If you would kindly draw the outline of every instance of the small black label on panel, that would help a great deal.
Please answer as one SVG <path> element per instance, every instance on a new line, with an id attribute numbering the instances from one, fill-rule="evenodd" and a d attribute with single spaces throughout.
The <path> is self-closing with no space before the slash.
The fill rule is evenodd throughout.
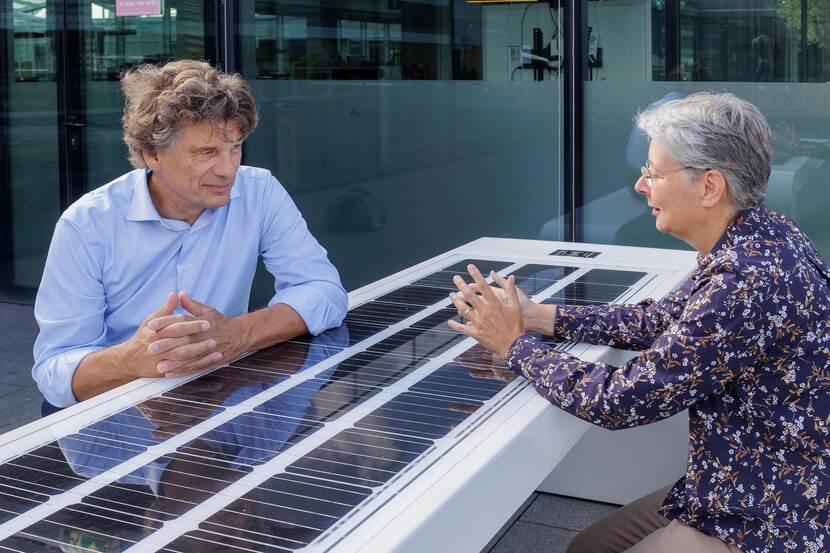
<path id="1" fill-rule="evenodd" d="M 575 250 L 563 249 L 559 249 L 548 255 L 557 256 L 579 257 L 582 258 L 594 258 L 601 254 L 595 251 Z"/>

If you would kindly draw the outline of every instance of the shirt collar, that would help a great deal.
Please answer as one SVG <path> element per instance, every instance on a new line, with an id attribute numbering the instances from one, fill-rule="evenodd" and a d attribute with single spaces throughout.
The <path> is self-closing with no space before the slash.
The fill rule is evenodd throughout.
<path id="1" fill-rule="evenodd" d="M 136 170 L 134 178 L 133 194 L 127 215 L 127 220 L 132 221 L 161 221 L 162 218 L 155 207 L 149 192 L 148 183 L 148 178 L 152 170 L 146 169 L 144 170 Z M 236 178 L 230 193 L 230 201 L 240 196 L 239 187 Z"/>
<path id="2" fill-rule="evenodd" d="M 759 220 L 760 213 L 766 209 L 762 207 L 757 207 L 740 211 L 708 254 L 704 256 L 698 255 L 698 265 L 701 267 L 705 266 L 712 262 L 720 251 L 726 248 L 733 246 L 740 237 L 750 234 L 757 228 L 752 223 Z"/>
<path id="3" fill-rule="evenodd" d="M 150 174 L 150 169 L 145 170 L 136 170 L 134 178 L 133 193 L 127 216 L 127 220 L 132 221 L 160 221 L 161 217 L 154 205 L 151 198 L 148 187 L 148 177 Z"/>

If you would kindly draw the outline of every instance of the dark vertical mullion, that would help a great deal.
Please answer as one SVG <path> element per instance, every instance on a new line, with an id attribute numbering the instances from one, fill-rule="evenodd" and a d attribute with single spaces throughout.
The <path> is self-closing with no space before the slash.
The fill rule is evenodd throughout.
<path id="1" fill-rule="evenodd" d="M 575 0 L 565 2 L 565 27 L 564 31 L 565 53 L 565 66 L 564 85 L 565 91 L 564 120 L 565 190 L 564 188 L 566 232 L 567 239 L 575 242 L 580 240 L 582 234 L 580 226 L 582 222 L 579 213 L 583 197 L 583 157 L 582 153 L 583 139 L 583 91 L 587 60 L 584 51 L 584 38 L 587 25 L 587 0 Z"/>
<path id="2" fill-rule="evenodd" d="M 681 13 L 680 0 L 667 0 L 666 5 L 665 18 L 665 38 L 666 42 L 665 61 L 665 70 L 666 80 L 672 80 L 677 81 L 681 80 L 680 69 L 681 41 Z"/>
<path id="3" fill-rule="evenodd" d="M 223 12 L 224 10 L 224 4 L 221 0 L 203 1 L 204 43 L 204 54 L 205 60 L 214 66 L 224 69 L 224 31 L 222 27 L 224 20 Z"/>
<path id="4" fill-rule="evenodd" d="M 237 56 L 238 40 L 240 29 L 238 25 L 237 10 L 237 5 L 236 0 L 218 0 L 218 28 L 222 39 L 219 43 L 222 49 L 220 59 L 224 70 L 228 72 L 237 72 Z"/>
<path id="5" fill-rule="evenodd" d="M 799 82 L 807 82 L 808 78 L 807 71 L 808 28 L 808 4 L 807 0 L 801 0 L 800 17 L 800 48 L 799 63 L 798 67 L 799 71 Z"/>
<path id="6" fill-rule="evenodd" d="M 54 45 L 56 60 L 57 108 L 57 118 L 59 165 L 59 201 L 61 211 L 67 208 L 71 202 L 71 164 L 69 150 L 69 138 L 67 134 L 67 128 L 64 123 L 68 114 L 68 96 L 66 92 L 68 88 L 68 55 L 66 13 L 66 6 L 64 0 L 51 0 L 47 3 L 54 15 L 55 26 L 54 37 Z"/>
<path id="7" fill-rule="evenodd" d="M 11 81 L 14 77 L 12 69 L 14 65 L 13 60 L 14 53 L 13 36 L 13 13 L 11 0 L 0 0 L 0 43 L 3 47 L 0 51 L 6 52 L 0 58 L 0 294 L 13 283 L 13 244 L 12 239 L 13 227 L 12 223 L 11 168 L 10 135 L 9 130 L 9 102 Z"/>
<path id="8" fill-rule="evenodd" d="M 55 35 L 55 50 L 57 65 L 57 91 L 60 179 L 60 202 L 61 210 L 65 209 L 85 192 L 85 183 L 86 177 L 83 138 L 84 121 L 83 74 L 83 16 L 83 0 L 54 0 L 47 5 L 54 6 L 56 28 Z"/>

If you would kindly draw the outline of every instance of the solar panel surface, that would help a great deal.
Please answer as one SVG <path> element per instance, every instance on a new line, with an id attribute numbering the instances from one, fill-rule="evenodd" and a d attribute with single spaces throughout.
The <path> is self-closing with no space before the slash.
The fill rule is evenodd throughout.
<path id="1" fill-rule="evenodd" d="M 647 276 L 646 272 L 581 268 L 577 266 L 525 264 L 467 258 L 350 309 L 343 326 L 314 337 L 307 336 L 249 355 L 34 449 L 0 465 L 0 550 L 25 552 L 92 551 L 294 551 L 320 541 L 345 520 L 368 511 L 374 496 L 393 481 L 406 482 L 464 436 L 462 431 L 514 390 L 514 375 L 488 353 L 448 328 L 445 322 L 457 314 L 446 297 L 455 287 L 450 280 L 472 262 L 484 270 L 503 271 L 510 266 L 520 288 L 530 295 L 555 290 L 545 302 L 600 303 L 623 300 Z"/>

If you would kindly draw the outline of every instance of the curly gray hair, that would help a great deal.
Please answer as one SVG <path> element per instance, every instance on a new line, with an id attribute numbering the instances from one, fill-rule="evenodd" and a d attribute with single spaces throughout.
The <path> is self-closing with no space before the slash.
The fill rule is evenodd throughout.
<path id="1" fill-rule="evenodd" d="M 237 121 L 244 139 L 256 126 L 258 118 L 255 102 L 249 86 L 240 76 L 224 73 L 205 62 L 193 60 L 179 60 L 160 66 L 142 64 L 128 70 L 121 78 L 121 85 L 125 100 L 123 119 L 123 139 L 129 150 L 129 159 L 135 168 L 146 168 L 142 151 L 161 149 L 172 144 L 179 136 L 184 125 L 203 122 L 220 123 Z"/>
<path id="2" fill-rule="evenodd" d="M 667 102 L 639 114 L 636 118 L 637 125 L 653 140 L 658 140 L 676 162 L 699 173 L 709 169 L 717 169 L 724 175 L 732 203 L 739 209 L 753 208 L 763 205 L 771 169 L 772 146 L 770 129 L 764 117 L 754 105 L 730 93 L 701 92 L 692 94 L 685 98 Z"/>

